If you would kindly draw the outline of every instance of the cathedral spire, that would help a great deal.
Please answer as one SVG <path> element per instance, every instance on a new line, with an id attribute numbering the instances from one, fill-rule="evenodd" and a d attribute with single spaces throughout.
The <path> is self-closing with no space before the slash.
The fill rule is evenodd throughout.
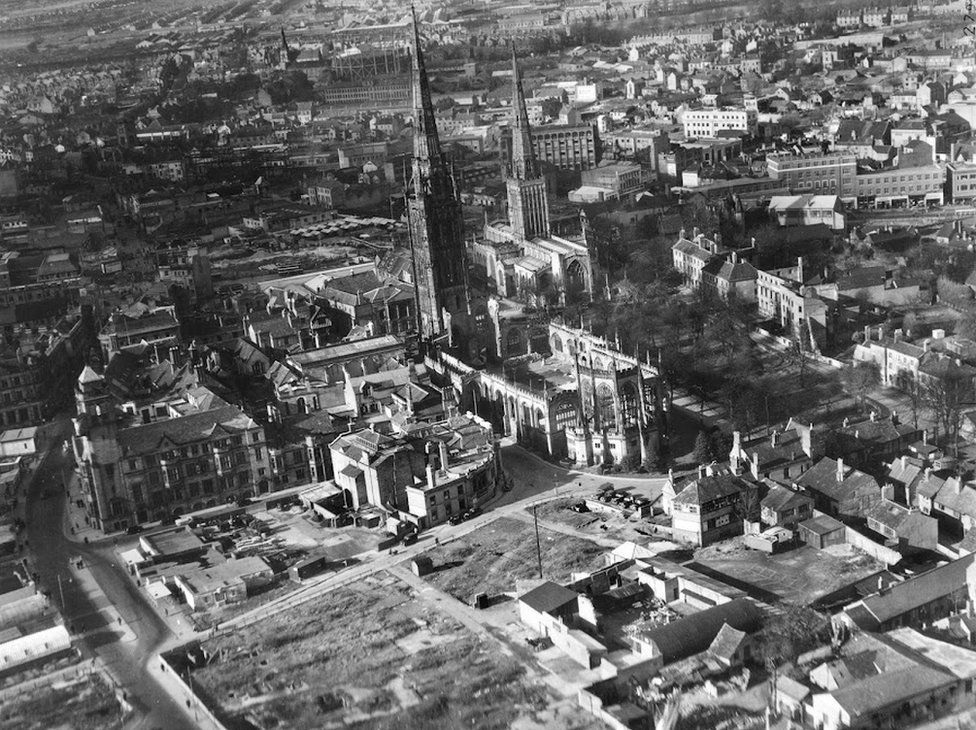
<path id="1" fill-rule="evenodd" d="M 420 38 L 415 8 L 411 5 L 411 10 L 414 35 L 413 66 L 414 144 L 414 157 L 429 169 L 432 162 L 437 166 L 441 166 L 442 158 L 433 107 Z"/>
<path id="2" fill-rule="evenodd" d="M 521 74 L 517 61 L 516 47 L 513 41 L 512 50 L 513 97 L 512 105 L 513 111 L 512 136 L 512 154 L 511 173 L 513 177 L 519 180 L 531 180 L 539 177 L 538 167 L 533 148 Z"/>

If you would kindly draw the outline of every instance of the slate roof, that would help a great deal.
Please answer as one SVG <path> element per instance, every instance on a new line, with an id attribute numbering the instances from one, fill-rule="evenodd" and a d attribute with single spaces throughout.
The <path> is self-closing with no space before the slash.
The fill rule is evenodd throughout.
<path id="1" fill-rule="evenodd" d="M 831 693 L 834 698 L 854 719 L 915 696 L 927 693 L 947 684 L 955 682 L 955 678 L 928 666 L 913 666 L 871 676 L 844 688 L 840 688 Z"/>
<path id="2" fill-rule="evenodd" d="M 711 476 L 703 476 L 689 483 L 675 496 L 674 504 L 704 504 L 723 497 L 732 496 L 740 494 L 744 486 L 742 480 L 730 474 L 719 474 Z"/>
<path id="3" fill-rule="evenodd" d="M 719 659 L 731 662 L 736 652 L 742 644 L 747 635 L 745 631 L 738 630 L 726 623 L 721 628 L 708 649 L 709 653 Z"/>
<path id="4" fill-rule="evenodd" d="M 257 423 L 236 407 L 229 405 L 211 410 L 148 424 L 135 426 L 121 430 L 118 435 L 118 442 L 125 457 L 152 453 L 160 449 L 165 440 L 176 446 L 209 439 L 218 429 L 233 435 L 257 427 Z"/>
<path id="5" fill-rule="evenodd" d="M 869 475 L 856 469 L 846 467 L 842 482 L 837 480 L 837 461 L 826 456 L 797 478 L 797 484 L 817 492 L 835 501 L 841 501 L 845 498 L 872 488 L 880 494 L 880 488 L 875 479 Z"/>
<path id="6" fill-rule="evenodd" d="M 715 275 L 719 278 L 731 282 L 756 280 L 757 276 L 757 270 L 751 263 L 744 261 L 733 262 L 726 260 Z"/>
<path id="7" fill-rule="evenodd" d="M 794 509 L 803 504 L 808 504 L 812 501 L 809 496 L 797 491 L 778 485 L 774 485 L 763 499 L 760 506 L 765 509 L 770 509 L 776 512 L 780 512 L 788 509 Z"/>
<path id="8" fill-rule="evenodd" d="M 578 599 L 579 594 L 552 581 L 546 581 L 534 589 L 520 596 L 518 600 L 539 613 L 551 613 Z"/>
<path id="9" fill-rule="evenodd" d="M 715 638 L 726 624 L 737 630 L 752 633 L 760 628 L 763 614 L 757 605 L 748 598 L 740 598 L 679 619 L 661 627 L 652 630 L 644 635 L 646 640 L 656 646 L 661 653 L 665 664 L 699 653 L 709 648 Z"/>
<path id="10" fill-rule="evenodd" d="M 974 556 L 968 555 L 889 587 L 882 593 L 869 596 L 845 611 L 851 619 L 863 630 L 874 631 L 883 624 L 963 587 L 967 585 L 967 571 L 973 562 Z"/>

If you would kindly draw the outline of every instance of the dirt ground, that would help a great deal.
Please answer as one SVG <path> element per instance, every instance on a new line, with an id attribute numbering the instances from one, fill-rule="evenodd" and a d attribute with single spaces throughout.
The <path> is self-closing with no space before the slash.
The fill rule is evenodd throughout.
<path id="1" fill-rule="evenodd" d="M 477 593 L 496 594 L 515 590 L 517 580 L 538 577 L 538 560 L 534 529 L 531 524 L 508 518 L 501 518 L 461 538 L 429 550 L 424 554 L 433 559 L 435 572 L 425 577 L 442 590 L 468 604 Z M 604 565 L 604 555 L 607 549 L 589 540 L 569 536 L 539 527 L 544 578 L 558 582 L 568 580 L 573 572 L 590 571 Z"/>
<path id="2" fill-rule="evenodd" d="M 657 539 L 652 531 L 652 525 L 642 519 L 626 519 L 621 515 L 610 512 L 593 512 L 577 513 L 569 508 L 579 502 L 579 498 L 562 498 L 539 504 L 537 508 L 538 519 L 542 522 L 547 522 L 571 527 L 582 535 L 588 534 L 600 537 L 611 537 L 622 542 L 627 541 L 644 542 Z M 532 509 L 527 507 L 526 511 L 531 515 Z M 624 490 L 636 493 L 638 490 Z"/>
<path id="3" fill-rule="evenodd" d="M 760 598 L 767 600 L 780 600 L 808 605 L 820 597 L 882 569 L 883 565 L 869 556 L 846 545 L 837 545 L 821 551 L 807 545 L 774 556 L 743 547 L 741 537 L 695 551 L 695 566 L 723 581 L 734 585 Z"/>
<path id="4" fill-rule="evenodd" d="M 206 641 L 202 647 L 215 658 L 192 676 L 209 704 L 228 718 L 228 727 L 240 727 L 245 719 L 260 727 L 432 729 L 465 727 L 502 728 L 546 710 L 549 700 L 546 689 L 527 679 L 522 665 L 495 645 L 473 635 L 454 620 L 418 600 L 412 591 L 392 575 L 382 574 L 327 594 L 321 602 L 278 614 L 257 625 Z"/>
<path id="5" fill-rule="evenodd" d="M 0 713 L 0 725 L 7 730 L 47 730 L 51 728 L 62 730 L 113 730 L 122 726 L 120 720 L 120 708 L 113 691 L 100 674 L 91 674 L 79 680 L 47 685 L 3 701 Z"/>

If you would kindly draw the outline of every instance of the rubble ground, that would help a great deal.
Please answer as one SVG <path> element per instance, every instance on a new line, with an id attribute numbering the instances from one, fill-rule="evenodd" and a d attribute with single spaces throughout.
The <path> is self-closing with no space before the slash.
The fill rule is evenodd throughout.
<path id="1" fill-rule="evenodd" d="M 255 625 L 210 639 L 202 647 L 212 661 L 193 673 L 193 681 L 208 704 L 233 726 L 245 721 L 259 727 L 455 728 L 460 727 L 505 728 L 522 715 L 532 716 L 547 705 L 547 690 L 525 679 L 525 669 L 515 659 L 497 651 L 497 647 L 471 634 L 454 620 L 417 600 L 414 592 L 385 572 L 327 594 L 321 602 L 279 613 Z"/>
<path id="2" fill-rule="evenodd" d="M 77 679 L 47 681 L 23 693 L 3 698 L 0 725 L 7 730 L 47 730 L 52 727 L 61 730 L 112 730 L 122 727 L 119 704 L 114 691 L 100 674 L 92 673 Z"/>
<path id="3" fill-rule="evenodd" d="M 434 572 L 425 577 L 435 586 L 468 604 L 476 594 L 486 593 L 490 596 L 515 590 L 516 580 L 538 578 L 538 562 L 534 529 L 531 524 L 508 518 L 500 518 L 462 537 L 427 551 L 425 555 L 433 560 Z M 572 572 L 589 571 L 603 567 L 605 548 L 589 540 L 556 533 L 540 526 L 539 531 L 544 578 L 558 582 L 570 580 Z"/>

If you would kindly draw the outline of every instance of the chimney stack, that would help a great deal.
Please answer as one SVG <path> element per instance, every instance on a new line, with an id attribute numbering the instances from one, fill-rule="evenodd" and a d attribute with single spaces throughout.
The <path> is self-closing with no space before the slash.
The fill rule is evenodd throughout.
<path id="1" fill-rule="evenodd" d="M 436 484 L 435 475 L 435 470 L 433 464 L 428 461 L 426 468 L 426 476 L 427 484 L 429 488 L 433 488 Z"/>
<path id="2" fill-rule="evenodd" d="M 446 442 L 442 441 L 438 443 L 440 463 L 440 469 L 446 472 L 449 465 L 449 457 L 448 448 Z"/>
<path id="3" fill-rule="evenodd" d="M 778 433 L 776 429 L 773 429 L 770 436 L 771 447 L 777 447 Z"/>
<path id="4" fill-rule="evenodd" d="M 867 343 L 871 341 L 871 330 L 870 325 L 865 325 L 864 330 L 864 342 Z"/>
<path id="5" fill-rule="evenodd" d="M 844 462 L 842 458 L 838 458 L 837 461 L 836 477 L 836 481 L 839 483 L 844 481 L 845 467 Z"/>

